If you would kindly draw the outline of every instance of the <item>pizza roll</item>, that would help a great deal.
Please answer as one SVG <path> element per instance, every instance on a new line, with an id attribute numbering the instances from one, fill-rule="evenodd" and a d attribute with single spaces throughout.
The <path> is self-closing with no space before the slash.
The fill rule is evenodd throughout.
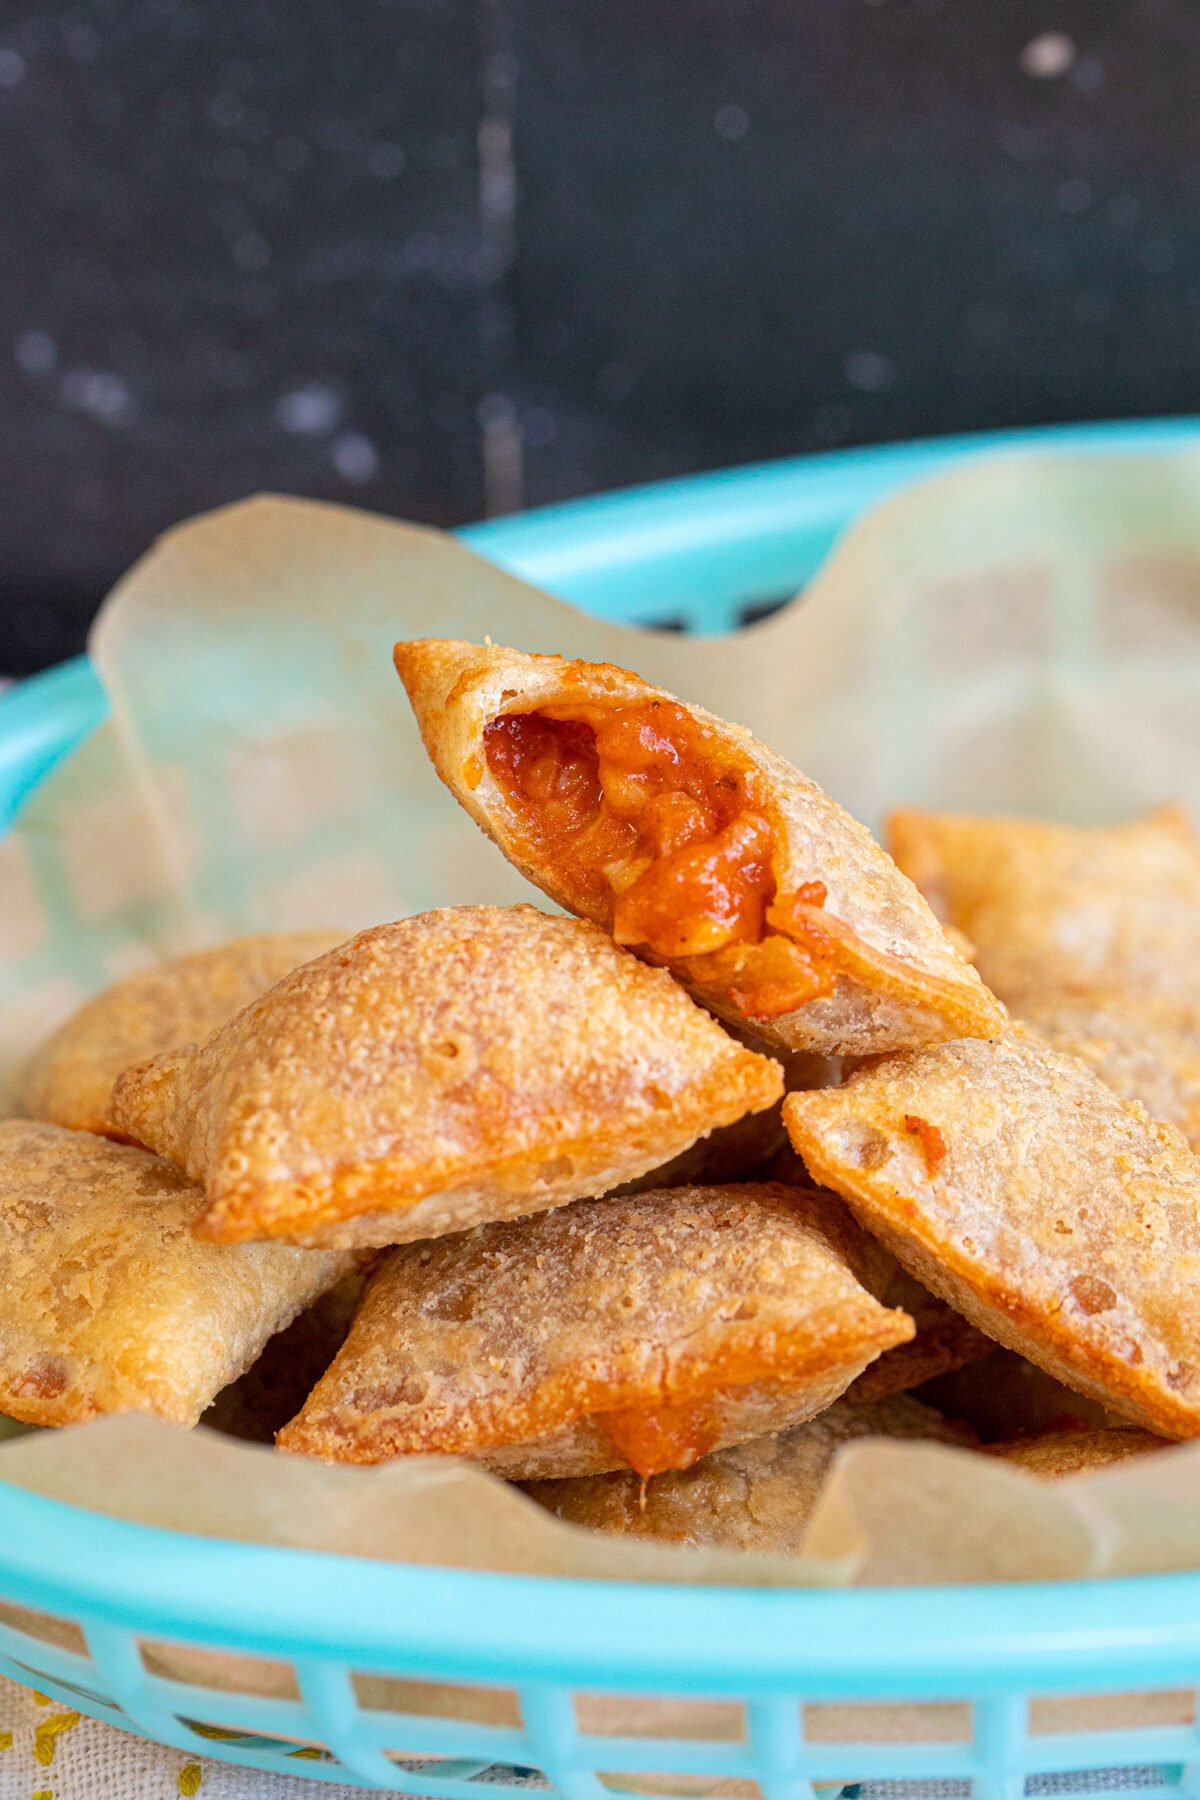
<path id="1" fill-rule="evenodd" d="M 1137 997 L 1106 1005 L 1063 999 L 1026 997 L 1018 1008 L 1021 1018 L 1046 1043 L 1087 1063 L 1103 1082 L 1125 1098 L 1139 1101 L 1153 1117 L 1177 1125 L 1193 1149 L 1200 1149 L 1200 1009 L 1192 1032 L 1161 1022 L 1150 1012 L 1139 1010 Z"/>
<path id="2" fill-rule="evenodd" d="M 479 1222 L 526 1214 L 609 1189 L 667 1160 L 708 1131 L 775 1102 L 783 1089 L 780 1066 L 734 1042 L 669 976 L 620 951 L 598 927 L 520 907 L 455 907 L 370 929 L 287 977 L 208 1040 L 126 1071 L 114 1090 L 110 1113 L 115 1125 L 205 1185 L 208 1201 L 197 1234 L 223 1243 L 259 1237 L 346 1247 L 404 1242 L 459 1231 Z"/>
<path id="3" fill-rule="evenodd" d="M 875 1356 L 913 1332 L 907 1315 L 884 1308 L 857 1278 L 877 1272 L 876 1251 L 834 1197 L 775 1186 L 680 1189 L 579 1203 L 526 1221 L 491 1224 L 466 1235 L 393 1250 L 377 1270 L 345 1345 L 299 1415 L 277 1439 L 282 1448 L 332 1460 L 371 1463 L 408 1453 L 459 1453 L 509 1478 L 581 1475 L 630 1466 L 644 1476 L 689 1465 L 708 1451 L 807 1419 L 830 1404 Z"/>
<path id="4" fill-rule="evenodd" d="M 452 641 L 418 640 L 396 645 L 396 661 L 436 770 L 458 800 L 521 872 L 567 909 L 599 924 L 648 960 L 664 964 L 719 1017 L 746 1022 L 768 1042 L 829 1055 L 872 1052 L 999 1029 L 1002 1013 L 973 970 L 949 943 L 919 896 L 866 831 L 819 788 L 744 731 L 677 700 L 619 668 Z"/>
<path id="5" fill-rule="evenodd" d="M 1027 820 L 902 811 L 892 816 L 889 840 L 893 854 L 945 921 L 970 934 L 980 972 L 1012 1011 L 1057 1049 L 1083 1058 L 1114 1091 L 1143 1103 L 1152 1115 L 1178 1125 L 1195 1148 L 1200 1146 L 1200 844 L 1179 809 L 1164 806 L 1122 825 L 1095 829 Z"/>
<path id="6" fill-rule="evenodd" d="M 253 1362 L 269 1338 L 355 1266 L 351 1254 L 260 1244 L 224 1247 L 197 1242 L 190 1229 L 203 1205 L 203 1193 L 171 1167 L 143 1150 L 36 1121 L 0 1122 L 0 1412 L 32 1424 L 63 1425 L 114 1412 L 145 1411 L 192 1426 L 215 1395 Z"/>
<path id="7" fill-rule="evenodd" d="M 1200 845 L 1184 813 L 1166 805 L 1123 824 L 1107 827 L 1078 827 L 1021 818 L 970 816 L 908 810 L 893 813 L 887 838 L 893 857 L 922 891 L 939 917 L 963 931 L 975 945 L 975 961 L 982 977 L 1006 1004 L 1018 1012 L 1030 1001 L 1071 1000 L 1103 1005 L 1136 999 L 1141 1012 L 1154 1008 L 1163 1023 L 1178 1022 L 1184 1029 L 1200 1020 Z"/>
<path id="8" fill-rule="evenodd" d="M 1037 1475 L 1053 1479 L 1092 1472 L 1169 1446 L 1162 1437 L 1134 1428 L 1107 1428 L 1095 1430 L 1062 1430 L 1030 1435 L 986 1446 L 984 1453 L 1010 1461 Z"/>
<path id="9" fill-rule="evenodd" d="M 1177 1131 L 1111 1092 L 1079 1061 L 1051 1050 L 1017 1028 L 1000 1041 L 956 1041 L 885 1059 L 852 1075 L 842 1088 L 790 1095 L 783 1105 L 786 1125 L 813 1178 L 843 1194 L 858 1217 L 917 1278 L 989 1335 L 1129 1419 L 1174 1437 L 1200 1434 L 1200 1164 Z"/>
<path id="10" fill-rule="evenodd" d="M 530 1482 L 524 1490 L 560 1519 L 601 1531 L 653 1538 L 690 1547 L 725 1548 L 779 1554 L 799 1554 L 807 1525 L 830 1465 L 841 1445 L 865 1436 L 927 1439 L 969 1447 L 973 1436 L 907 1395 L 869 1403 L 843 1398 L 812 1419 L 776 1435 L 762 1437 L 710 1453 L 685 1471 L 661 1473 L 645 1483 L 627 1470 L 574 1479 Z"/>
<path id="11" fill-rule="evenodd" d="M 115 1080 L 127 1067 L 208 1036 L 293 969 L 340 943 L 346 933 L 329 930 L 270 934 L 239 939 L 221 946 L 183 956 L 126 977 L 87 1002 L 34 1054 L 25 1073 L 16 1109 L 25 1115 L 75 1129 L 119 1136 L 107 1120 L 108 1101 Z"/>

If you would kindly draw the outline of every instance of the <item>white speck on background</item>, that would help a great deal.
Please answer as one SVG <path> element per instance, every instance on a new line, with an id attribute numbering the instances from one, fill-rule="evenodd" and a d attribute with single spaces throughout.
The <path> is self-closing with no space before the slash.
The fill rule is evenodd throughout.
<path id="1" fill-rule="evenodd" d="M 1063 32 L 1050 31 L 1041 34 L 1028 41 L 1020 53 L 1019 66 L 1024 73 L 1036 79 L 1053 79 L 1065 75 L 1074 63 L 1077 53 L 1073 40 Z"/>
<path id="2" fill-rule="evenodd" d="M 331 454 L 334 467 L 343 478 L 352 482 L 365 482 L 371 480 L 378 472 L 380 459 L 375 445 L 364 434 L 353 431 L 346 431 L 338 434 L 333 441 Z"/>
<path id="3" fill-rule="evenodd" d="M 123 378 L 116 372 L 78 368 L 65 371 L 60 384 L 60 394 L 65 404 L 107 425 L 118 425 L 135 411 L 133 395 Z"/>
<path id="4" fill-rule="evenodd" d="M 24 78 L 27 70 L 26 61 L 19 52 L 9 47 L 2 47 L 0 51 L 0 88 L 16 88 Z"/>
<path id="5" fill-rule="evenodd" d="M 744 107 L 735 103 L 728 103 L 719 107 L 714 116 L 713 124 L 718 136 L 728 142 L 738 141 L 745 137 L 749 130 L 749 115 Z"/>
<path id="6" fill-rule="evenodd" d="M 523 483 L 523 441 L 516 407 L 509 396 L 496 392 L 485 396 L 478 405 L 477 414 L 482 434 L 482 451 L 485 505 L 485 516 L 492 518 L 519 510 Z"/>
<path id="7" fill-rule="evenodd" d="M 843 367 L 845 376 L 850 385 L 859 391 L 869 393 L 881 391 L 893 385 L 897 376 L 895 364 L 887 357 L 873 350 L 859 349 L 848 354 L 844 360 Z"/>
<path id="8" fill-rule="evenodd" d="M 56 366 L 58 358 L 57 347 L 48 333 L 39 329 L 31 329 L 19 333 L 14 342 L 14 358 L 19 368 L 28 375 L 42 375 L 52 372 Z"/>
<path id="9" fill-rule="evenodd" d="M 280 396 L 274 410 L 277 423 L 287 432 L 302 435 L 322 435 L 333 431 L 340 421 L 342 413 L 342 400 L 338 393 L 326 384 L 315 382 L 305 386 L 289 390 Z"/>

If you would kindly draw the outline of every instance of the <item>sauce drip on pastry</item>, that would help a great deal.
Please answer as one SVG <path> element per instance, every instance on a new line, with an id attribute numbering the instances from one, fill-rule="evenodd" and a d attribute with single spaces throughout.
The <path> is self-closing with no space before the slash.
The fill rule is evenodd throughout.
<path id="1" fill-rule="evenodd" d="M 617 1450 L 643 1480 L 667 1471 L 687 1469 L 716 1446 L 721 1436 L 721 1423 L 713 1410 L 702 1403 L 664 1404 L 654 1407 L 631 1408 L 603 1414 L 602 1422 Z"/>
<path id="2" fill-rule="evenodd" d="M 577 890 L 608 914 L 614 939 L 676 965 L 696 985 L 726 991 L 744 1013 L 761 1018 L 777 1017 L 833 990 L 838 972 L 837 939 L 821 916 L 826 890 L 821 882 L 808 883 L 792 895 L 778 896 L 773 868 L 775 837 L 761 797 L 761 776 L 713 731 L 674 702 L 653 699 L 621 707 L 559 705 L 493 718 L 484 730 L 487 765 L 538 846 Z"/>

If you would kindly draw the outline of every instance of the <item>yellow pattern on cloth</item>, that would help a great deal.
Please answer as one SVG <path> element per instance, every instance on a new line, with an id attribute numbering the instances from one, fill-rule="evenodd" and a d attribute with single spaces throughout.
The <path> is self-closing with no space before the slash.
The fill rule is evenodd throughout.
<path id="1" fill-rule="evenodd" d="M 57 1736 L 74 1728 L 79 1722 L 80 1716 L 79 1712 L 69 1712 L 50 1716 L 40 1721 L 35 1729 L 33 1754 L 36 1762 L 43 1766 L 50 1766 L 54 1760 Z"/>
<path id="2" fill-rule="evenodd" d="M 198 1796 L 198 1800 L 360 1800 L 363 1788 L 312 1780 L 303 1776 L 268 1773 L 159 1745 L 85 1715 L 67 1711 L 69 1695 L 60 1700 L 15 1684 L 0 1676 L 0 1800 L 178 1800 L 178 1795 Z M 52 1759 L 53 1786 L 45 1786 Z"/>

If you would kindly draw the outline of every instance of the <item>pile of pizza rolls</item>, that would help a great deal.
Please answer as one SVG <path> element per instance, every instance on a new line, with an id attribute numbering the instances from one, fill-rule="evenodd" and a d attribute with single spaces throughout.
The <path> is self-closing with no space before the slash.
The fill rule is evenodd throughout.
<path id="1" fill-rule="evenodd" d="M 17 1116 L 0 1125 L 0 1413 L 50 1427 L 133 1409 L 275 1442 L 288 1453 L 365 1465 L 412 1453 L 461 1455 L 514 1482 L 566 1520 L 689 1543 L 795 1551 L 837 1447 L 864 1434 L 940 1439 L 1061 1475 L 1200 1434 L 1200 947 L 1200 843 L 1172 808 L 1108 828 L 901 811 L 886 851 L 822 790 L 747 733 L 616 668 L 451 641 L 401 643 L 395 661 L 435 768 L 452 795 L 516 867 L 561 908 L 456 906 L 368 929 L 247 938 L 130 976 L 88 1003 L 32 1059 Z"/>

